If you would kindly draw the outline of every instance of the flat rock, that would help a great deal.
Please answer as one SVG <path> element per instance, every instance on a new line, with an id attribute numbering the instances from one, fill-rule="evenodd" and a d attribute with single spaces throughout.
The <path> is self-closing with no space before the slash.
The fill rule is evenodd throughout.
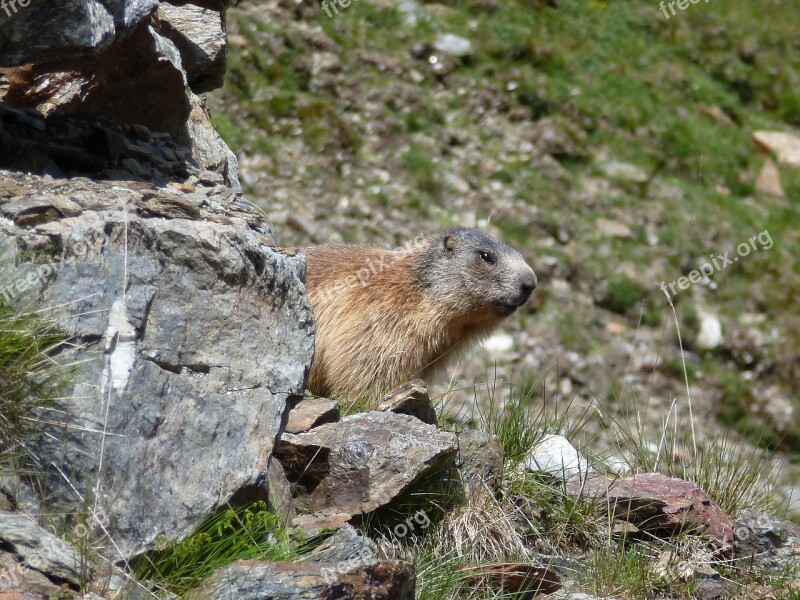
<path id="1" fill-rule="evenodd" d="M 600 475 L 591 475 L 587 477 L 574 477 L 566 483 L 566 494 L 600 502 L 608 506 L 616 517 L 631 522 L 644 531 L 662 531 L 670 534 L 688 527 L 694 527 L 718 550 L 729 555 L 733 549 L 733 523 L 730 517 L 711 501 L 704 491 L 693 483 L 655 473 L 648 473 L 614 479 Z"/>
<path id="2" fill-rule="evenodd" d="M 285 429 L 286 433 L 298 434 L 306 432 L 313 428 L 324 424 L 338 421 L 340 417 L 338 402 L 324 398 L 305 398 L 290 410 L 287 423 Z"/>
<path id="3" fill-rule="evenodd" d="M 328 519 L 367 513 L 387 504 L 423 477 L 453 463 L 456 453 L 457 443 L 455 434 L 442 431 L 411 416 L 384 412 L 367 412 L 350 416 L 337 423 L 323 425 L 303 434 L 283 434 L 275 456 L 283 465 L 299 496 L 297 504 L 313 515 L 295 519 L 295 525 L 311 526 L 315 515 Z"/>
<path id="4" fill-rule="evenodd" d="M 405 561 L 395 560 L 364 561 L 357 557 L 351 561 L 324 563 L 305 562 L 297 563 L 249 561 L 238 561 L 217 570 L 198 588 L 188 593 L 185 600 L 217 600 L 221 598 L 235 598 L 239 600 L 326 600 L 336 598 L 352 600 L 414 600 L 415 578 L 413 566 Z"/>
<path id="5" fill-rule="evenodd" d="M 386 397 L 378 403 L 377 410 L 410 415 L 415 417 L 425 423 L 438 426 L 438 420 L 424 381 L 419 378 L 408 382 L 389 392 Z"/>

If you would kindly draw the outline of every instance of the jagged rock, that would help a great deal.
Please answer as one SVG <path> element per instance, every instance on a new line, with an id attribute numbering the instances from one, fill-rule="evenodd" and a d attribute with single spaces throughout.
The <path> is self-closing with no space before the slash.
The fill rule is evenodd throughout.
<path id="1" fill-rule="evenodd" d="M 196 94 L 216 89 L 222 86 L 226 66 L 225 62 L 227 42 L 223 16 L 218 10 L 206 8 L 189 3 L 178 6 L 162 1 L 158 12 L 161 23 L 161 33 L 173 42 L 180 52 L 183 67 L 190 87 Z"/>
<path id="2" fill-rule="evenodd" d="M 190 165 L 191 157 L 189 152 L 179 147 L 170 135 L 156 136 L 147 131 L 142 135 L 142 126 L 136 127 L 103 120 L 60 115 L 53 115 L 46 119 L 34 110 L 10 109 L 0 106 L 0 167 L 56 177 L 75 176 L 88 176 L 99 179 L 117 179 L 140 180 L 161 183 L 172 181 L 184 181 L 193 173 L 201 173 Z M 69 199 L 57 197 L 43 201 L 64 216 L 75 216 L 79 209 Z"/>
<path id="3" fill-rule="evenodd" d="M 5 511 L 0 511 L 0 539 L 3 547 L 8 549 L 25 561 L 29 566 L 37 571 L 66 580 L 77 585 L 81 580 L 81 570 L 82 562 L 81 555 L 78 550 L 38 525 L 27 515 Z"/>
<path id="4" fill-rule="evenodd" d="M 158 0 L 52 0 L 45 2 L 27 1 L 24 7 L 21 2 L 8 5 L 14 15 L 3 15 L 0 26 L 0 66 L 13 66 L 31 63 L 40 63 L 67 57 L 86 56 L 96 52 L 110 43 L 116 35 L 123 35 L 151 13 L 158 5 Z"/>
<path id="5" fill-rule="evenodd" d="M 368 412 L 350 416 L 337 423 L 326 424 L 299 435 L 284 434 L 276 452 L 299 496 L 298 503 L 313 515 L 306 518 L 298 517 L 294 524 L 303 527 L 312 527 L 317 517 L 329 523 L 343 522 L 354 515 L 367 513 L 387 504 L 421 478 L 453 463 L 456 452 L 456 438 L 454 434 L 440 430 L 411 416 L 382 412 Z"/>
<path id="6" fill-rule="evenodd" d="M 530 450 L 523 463 L 528 471 L 545 473 L 566 480 L 577 475 L 583 476 L 593 471 L 587 462 L 564 436 L 549 434 L 545 434 L 539 443 Z"/>
<path id="7" fill-rule="evenodd" d="M 126 13 L 125 22 L 130 22 L 130 31 L 98 46 L 98 52 L 90 56 L 73 57 L 68 51 L 54 60 L 35 62 L 6 72 L 8 83 L 1 100 L 11 108 L 33 108 L 44 115 L 76 115 L 95 120 L 102 119 L 143 127 L 150 131 L 169 135 L 183 149 L 187 150 L 192 162 L 202 170 L 213 170 L 223 174 L 229 186 L 239 193 L 238 161 L 213 128 L 202 100 L 191 91 L 180 48 L 159 30 L 160 20 L 149 17 L 157 2 L 130 3 L 130 14 Z M 224 33 L 220 14 L 202 13 L 205 21 L 199 31 L 187 24 L 187 13 L 198 19 L 196 8 L 165 7 L 167 18 L 162 27 L 182 45 L 193 81 L 200 89 L 209 89 L 211 82 L 222 82 L 219 72 L 224 58 Z M 84 24 L 87 29 L 103 29 L 99 22 L 90 19 Z M 146 12 L 138 9 L 146 5 L 150 7 Z M 66 4 L 73 4 L 68 0 L 60 0 Z M 43 9 L 37 5 L 35 13 Z M 208 56 L 204 63 L 200 56 Z M 119 163 L 125 164 L 124 155 Z M 56 145 L 59 140 L 49 140 Z"/>
<path id="8" fill-rule="evenodd" d="M 737 518 L 734 528 L 734 538 L 735 556 L 741 566 L 778 572 L 782 572 L 790 565 L 800 565 L 800 528 L 797 524 L 762 513 L 746 511 Z"/>
<path id="9" fill-rule="evenodd" d="M 496 436 L 475 430 L 466 430 L 458 433 L 458 453 L 456 463 L 461 472 L 467 493 L 484 489 L 492 490 L 498 488 L 502 482 L 504 456 L 502 447 Z"/>
<path id="10" fill-rule="evenodd" d="M 378 403 L 377 410 L 414 416 L 423 422 L 433 425 L 438 425 L 437 415 L 432 405 L 425 382 L 419 378 L 408 382 L 391 391 Z"/>
<path id="11" fill-rule="evenodd" d="M 235 598 L 239 600 L 325 600 L 335 598 L 346 598 L 350 600 L 414 600 L 415 580 L 413 566 L 407 562 L 396 560 L 374 561 L 367 565 L 357 556 L 355 560 L 336 563 L 302 563 L 239 561 L 215 571 L 200 587 L 188 593 L 185 600 L 216 600 L 220 598 Z"/>
<path id="12" fill-rule="evenodd" d="M 670 534 L 688 527 L 696 528 L 721 553 L 730 554 L 733 549 L 733 523 L 729 516 L 710 500 L 703 490 L 693 483 L 655 473 L 647 473 L 614 479 L 601 475 L 575 476 L 566 483 L 565 490 L 567 494 L 598 502 L 607 507 L 618 518 L 631 522 L 644 531 L 663 532 Z"/>
<path id="13" fill-rule="evenodd" d="M 53 410 L 43 409 L 41 435 L 31 446 L 44 465 L 53 464 L 48 490 L 55 495 L 48 500 L 70 512 L 82 502 L 73 491 L 94 499 L 108 517 L 107 529 L 116 546 L 103 549 L 117 559 L 136 555 L 162 536 L 176 541 L 189 533 L 212 511 L 238 493 L 263 487 L 274 442 L 279 433 L 289 403 L 299 401 L 313 350 L 313 318 L 303 287 L 303 257 L 273 249 L 268 225 L 258 213 L 237 202 L 222 203 L 198 183 L 193 192 L 122 181 L 103 183 L 82 179 L 58 180 L 0 172 L 0 236 L 18 250 L 19 281 L 28 283 L 74 346 L 60 359 L 82 367 Z M 67 197 L 81 212 L 67 219 L 47 200 Z M 93 533 L 103 541 L 106 533 L 98 530 Z"/>
<path id="14" fill-rule="evenodd" d="M 285 428 L 285 433 L 297 434 L 304 433 L 315 427 L 329 423 L 337 422 L 340 418 L 339 405 L 336 401 L 324 398 L 305 398 L 290 410 Z"/>

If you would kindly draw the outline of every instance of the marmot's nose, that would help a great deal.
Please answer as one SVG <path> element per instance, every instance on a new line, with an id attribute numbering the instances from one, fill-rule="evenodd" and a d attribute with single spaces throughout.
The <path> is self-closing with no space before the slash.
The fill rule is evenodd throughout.
<path id="1" fill-rule="evenodd" d="M 523 276 L 520 283 L 520 305 L 524 304 L 530 297 L 537 284 L 537 279 L 535 274 L 532 270 L 530 273 Z"/>

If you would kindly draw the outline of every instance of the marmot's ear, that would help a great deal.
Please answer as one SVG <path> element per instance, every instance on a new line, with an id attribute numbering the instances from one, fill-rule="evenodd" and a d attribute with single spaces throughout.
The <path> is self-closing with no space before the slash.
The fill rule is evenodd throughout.
<path id="1" fill-rule="evenodd" d="M 451 235 L 448 235 L 444 237 L 443 243 L 445 250 L 448 254 L 452 254 L 455 250 L 456 242 L 455 237 Z"/>

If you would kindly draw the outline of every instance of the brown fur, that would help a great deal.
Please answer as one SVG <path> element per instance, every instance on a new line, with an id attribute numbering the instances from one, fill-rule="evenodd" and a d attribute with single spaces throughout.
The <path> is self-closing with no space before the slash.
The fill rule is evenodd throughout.
<path id="1" fill-rule="evenodd" d="M 427 251 L 449 232 L 441 232 L 409 250 L 391 251 L 375 246 L 325 245 L 305 249 L 307 264 L 306 286 L 314 309 L 317 330 L 315 353 L 308 389 L 319 395 L 334 395 L 351 400 L 366 396 L 373 398 L 415 376 L 427 378 L 478 340 L 488 335 L 505 317 L 488 307 L 485 292 L 479 289 L 468 293 L 453 293 L 443 300 L 427 289 L 419 274 L 429 267 L 423 261 Z M 536 283 L 532 271 L 514 251 L 496 242 L 497 247 L 514 253 L 513 269 L 528 270 Z M 434 288 L 441 286 L 457 287 L 459 275 L 455 272 L 453 282 L 436 281 Z"/>

